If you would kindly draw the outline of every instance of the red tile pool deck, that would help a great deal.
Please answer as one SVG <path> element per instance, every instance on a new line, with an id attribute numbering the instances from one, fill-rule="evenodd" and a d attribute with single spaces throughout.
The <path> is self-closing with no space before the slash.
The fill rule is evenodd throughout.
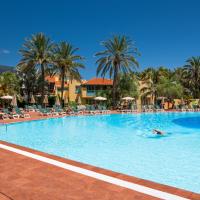
<path id="1" fill-rule="evenodd" d="M 88 200 L 109 200 L 113 199 L 118 200 L 129 200 L 136 199 L 140 200 L 147 199 L 149 200 L 158 198 L 113 184 L 100 180 L 78 173 L 55 166 L 17 153 L 0 148 L 0 200 L 69 200 L 85 199 Z M 86 169 L 126 181 L 148 187 L 154 189 L 183 197 L 188 199 L 199 200 L 200 198 L 200 194 L 198 194 L 173 187 L 126 175 L 103 169 L 71 160 L 51 155 L 31 149 L 12 144 L 6 142 L 0 141 L 1 144 L 16 148 L 28 152 L 68 164 Z M 35 116 L 28 120 L 36 120 L 44 117 Z M 5 123 L 16 122 L 20 120 L 12 120 Z M 19 119 L 22 121 L 25 119 Z"/>

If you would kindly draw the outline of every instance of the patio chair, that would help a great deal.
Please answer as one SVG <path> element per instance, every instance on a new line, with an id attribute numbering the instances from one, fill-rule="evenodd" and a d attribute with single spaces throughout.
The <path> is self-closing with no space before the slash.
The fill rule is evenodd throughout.
<path id="1" fill-rule="evenodd" d="M 15 109 L 16 115 L 17 113 L 20 117 L 25 118 L 30 118 L 30 114 L 29 113 L 25 113 L 21 111 L 17 106 Z"/>
<path id="2" fill-rule="evenodd" d="M 100 112 L 97 108 L 96 110 L 94 105 L 93 104 L 90 108 L 90 111 L 94 113 L 95 114 L 100 114 Z"/>
<path id="3" fill-rule="evenodd" d="M 39 110 L 40 114 L 40 115 L 45 116 L 51 116 L 52 114 L 53 113 L 48 111 L 50 110 L 45 109 L 41 109 Z"/>
<path id="4" fill-rule="evenodd" d="M 107 113 L 111 113 L 111 110 L 107 109 L 107 107 L 105 105 L 101 107 L 103 107 L 103 108 L 106 112 Z"/>
<path id="5" fill-rule="evenodd" d="M 35 112 L 35 108 L 34 110 L 33 106 L 28 106 L 28 111 L 31 112 Z"/>
<path id="6" fill-rule="evenodd" d="M 9 110 L 4 108 L 3 111 L 3 113 L 7 114 L 9 117 L 9 118 L 14 119 L 19 119 L 20 116 L 17 114 L 9 112 Z"/>
<path id="7" fill-rule="evenodd" d="M 133 113 L 137 112 L 137 106 L 135 105 L 131 105 L 131 112 Z"/>
<path id="8" fill-rule="evenodd" d="M 35 110 L 34 111 L 38 112 L 39 110 L 38 106 L 34 105 L 31 107 Z"/>
<path id="9" fill-rule="evenodd" d="M 4 113 L 0 113 L 2 114 L 0 115 L 3 120 L 5 120 L 10 119 L 8 114 Z"/>
<path id="10" fill-rule="evenodd" d="M 80 110 L 76 107 L 75 106 L 72 110 L 74 111 L 74 114 L 78 115 L 79 114 L 83 114 L 83 111 Z"/>
<path id="11" fill-rule="evenodd" d="M 158 112 L 163 112 L 165 110 L 158 105 L 155 105 L 155 111 Z"/>
<path id="12" fill-rule="evenodd" d="M 58 107 L 55 107 L 54 110 L 56 111 L 53 111 L 59 115 L 63 115 L 62 116 L 66 115 L 66 112 L 62 109 Z"/>
<path id="13" fill-rule="evenodd" d="M 184 112 L 188 111 L 187 110 L 187 106 L 183 105 L 181 107 L 181 111 Z"/>
<path id="14" fill-rule="evenodd" d="M 107 113 L 105 109 L 104 110 L 103 106 L 99 105 L 98 106 L 99 113 L 104 114 L 106 114 Z"/>
<path id="15" fill-rule="evenodd" d="M 148 112 L 153 112 L 154 111 L 153 106 L 154 105 L 147 105 Z"/>

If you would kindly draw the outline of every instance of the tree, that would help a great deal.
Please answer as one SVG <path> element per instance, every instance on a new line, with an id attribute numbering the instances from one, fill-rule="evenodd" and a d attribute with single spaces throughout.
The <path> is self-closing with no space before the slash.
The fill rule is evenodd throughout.
<path id="1" fill-rule="evenodd" d="M 69 78 L 70 80 L 74 79 L 80 81 L 81 81 L 81 76 L 79 72 L 80 67 L 81 68 L 84 68 L 84 66 L 80 61 L 84 60 L 82 59 L 84 58 L 79 55 L 75 54 L 78 49 L 79 48 L 74 48 L 71 44 L 64 42 L 62 42 L 58 45 L 57 45 L 54 51 L 54 56 L 53 61 L 56 67 L 57 67 L 57 71 L 61 78 L 61 99 L 63 103 L 64 101 L 64 96 L 63 98 L 64 88 L 64 84 L 65 78 Z"/>
<path id="2" fill-rule="evenodd" d="M 157 91 L 160 96 L 162 96 L 166 97 L 170 99 L 179 98 L 181 98 L 183 94 L 183 89 L 182 85 L 178 82 L 168 78 L 162 78 L 158 85 L 157 86 Z"/>
<path id="3" fill-rule="evenodd" d="M 163 77 L 168 78 L 169 78 L 171 74 L 170 70 L 164 67 L 159 67 L 158 69 L 154 68 L 148 68 L 141 73 L 141 79 L 144 83 L 143 86 L 140 91 L 142 94 L 142 96 L 147 96 L 149 95 L 153 97 L 155 104 L 158 95 L 157 92 L 157 87 L 160 81 Z"/>
<path id="4" fill-rule="evenodd" d="M 18 66 L 30 67 L 34 66 L 35 68 L 39 68 L 41 71 L 41 80 L 42 78 L 41 87 L 41 96 L 42 100 L 44 99 L 45 85 L 45 70 L 52 61 L 52 51 L 54 47 L 54 45 L 52 41 L 46 36 L 42 33 L 37 33 L 39 34 L 34 35 L 29 39 L 26 40 L 24 44 L 22 49 L 20 51 L 22 58 L 19 63 Z"/>
<path id="5" fill-rule="evenodd" d="M 190 90 L 194 98 L 199 98 L 200 92 L 200 57 L 191 57 L 186 61 L 187 63 L 183 68 L 183 79 L 187 86 Z"/>
<path id="6" fill-rule="evenodd" d="M 139 93 L 138 88 L 139 88 L 139 84 L 137 79 L 135 75 L 131 73 L 132 74 L 123 75 L 125 74 L 120 75 L 119 82 L 119 86 L 118 93 L 120 97 L 121 98 L 126 96 L 137 97 L 138 97 Z"/>
<path id="7" fill-rule="evenodd" d="M 112 102 L 113 106 L 116 106 L 117 100 L 117 91 L 119 84 L 119 74 L 121 73 L 126 74 L 132 72 L 135 68 L 139 66 L 139 65 L 135 58 L 135 55 L 139 55 L 137 50 L 132 40 L 131 40 L 125 36 L 114 36 L 113 38 L 106 41 L 102 42 L 102 44 L 106 50 L 96 53 L 96 57 L 100 57 L 96 62 L 98 66 L 97 69 L 97 77 L 99 74 L 103 77 L 105 77 L 108 73 L 111 79 L 112 77 L 113 79 L 112 98 Z"/>
<path id="8" fill-rule="evenodd" d="M 31 94 L 35 94 L 38 87 L 38 81 L 39 73 L 37 69 L 35 68 L 33 64 L 29 63 L 29 66 L 26 66 L 26 64 L 18 66 L 17 69 L 17 74 L 19 78 L 20 81 L 21 91 L 22 96 L 27 96 L 27 101 L 30 101 L 31 95 Z"/>
<path id="9" fill-rule="evenodd" d="M 15 73 L 9 72 L 5 72 L 0 75 L 0 94 L 3 95 L 13 95 L 18 93 L 20 88 L 19 87 L 19 80 Z"/>

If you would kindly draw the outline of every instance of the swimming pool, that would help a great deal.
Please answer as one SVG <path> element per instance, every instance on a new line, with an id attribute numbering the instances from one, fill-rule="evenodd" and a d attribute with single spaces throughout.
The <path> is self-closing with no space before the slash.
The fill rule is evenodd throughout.
<path id="1" fill-rule="evenodd" d="M 200 113 L 194 113 L 163 113 L 121 114 L 69 117 L 11 124 L 7 126 L 7 132 L 4 126 L 0 126 L 0 140 L 10 142 L 52 154 L 108 169 L 161 183 L 200 193 L 200 183 L 199 179 L 200 175 Z M 157 136 L 151 133 L 154 128 L 165 131 L 167 134 L 164 136 Z"/>

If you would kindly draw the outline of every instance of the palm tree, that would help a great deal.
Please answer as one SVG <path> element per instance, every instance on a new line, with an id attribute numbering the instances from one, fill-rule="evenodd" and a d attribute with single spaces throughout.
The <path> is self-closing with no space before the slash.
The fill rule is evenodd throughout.
<path id="1" fill-rule="evenodd" d="M 141 77 L 140 77 L 143 82 L 144 82 L 143 86 L 140 91 L 141 92 L 143 97 L 148 96 L 150 96 L 149 95 L 153 97 L 154 103 L 156 102 L 157 94 L 157 87 L 161 79 L 164 77 L 168 78 L 170 75 L 171 74 L 169 70 L 163 67 L 159 67 L 158 69 L 154 68 L 148 68 L 141 73 Z"/>
<path id="2" fill-rule="evenodd" d="M 95 55 L 100 57 L 96 62 L 98 66 L 97 69 L 97 77 L 99 74 L 104 78 L 108 73 L 111 79 L 112 77 L 113 79 L 112 98 L 112 102 L 113 106 L 116 106 L 117 100 L 117 91 L 119 80 L 119 74 L 121 73 L 126 74 L 132 72 L 135 68 L 139 66 L 139 65 L 135 58 L 135 55 L 139 55 L 139 54 L 132 40 L 129 39 L 125 36 L 114 36 L 113 38 L 106 41 L 102 42 L 103 47 L 104 46 L 105 50 L 97 53 Z"/>
<path id="3" fill-rule="evenodd" d="M 198 98 L 200 93 L 200 57 L 190 57 L 186 62 L 188 63 L 184 66 L 183 71 L 183 78 L 189 87 L 194 97 L 194 98 Z"/>
<path id="4" fill-rule="evenodd" d="M 75 48 L 70 44 L 66 42 L 61 42 L 60 44 L 55 47 L 54 54 L 54 60 L 53 58 L 54 63 L 57 68 L 58 73 L 60 74 L 61 80 L 61 98 L 62 102 L 64 102 L 64 98 L 63 96 L 64 90 L 64 86 L 65 78 L 69 78 L 70 80 L 74 79 L 80 81 L 81 81 L 81 76 L 79 72 L 79 68 L 84 68 L 84 66 L 80 61 L 84 60 L 82 59 L 84 58 L 79 55 L 77 55 L 75 54 L 78 49 L 79 48 Z"/>
<path id="5" fill-rule="evenodd" d="M 18 66 L 27 66 L 27 67 L 34 65 L 34 67 L 39 68 L 40 68 L 41 72 L 42 83 L 41 84 L 41 90 L 42 102 L 44 98 L 45 86 L 45 70 L 51 62 L 52 55 L 52 51 L 54 46 L 53 42 L 46 36 L 42 33 L 37 33 L 39 34 L 34 35 L 29 39 L 26 40 L 24 44 L 22 49 L 20 51 L 22 58 L 19 63 Z"/>

